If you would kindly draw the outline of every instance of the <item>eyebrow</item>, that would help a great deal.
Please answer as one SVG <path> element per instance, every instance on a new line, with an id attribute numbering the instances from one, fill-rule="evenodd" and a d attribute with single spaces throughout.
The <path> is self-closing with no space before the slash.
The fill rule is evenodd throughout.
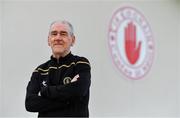
<path id="1" fill-rule="evenodd" d="M 69 33 L 66 31 L 60 31 L 60 33 Z"/>
<path id="2" fill-rule="evenodd" d="M 58 33 L 64 33 L 62 34 L 67 33 L 69 32 L 66 31 L 61 31 Z M 59 31 L 53 30 L 55 31 L 51 31 L 50 33 L 57 33 Z"/>
<path id="3" fill-rule="evenodd" d="M 66 33 L 69 31 L 67 31 L 63 30 L 59 32 Z M 53 30 L 50 32 L 58 32 L 57 30 Z"/>

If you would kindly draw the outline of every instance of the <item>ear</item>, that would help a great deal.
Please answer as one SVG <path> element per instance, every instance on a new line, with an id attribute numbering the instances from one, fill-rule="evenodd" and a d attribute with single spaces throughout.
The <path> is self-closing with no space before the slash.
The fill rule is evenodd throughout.
<path id="1" fill-rule="evenodd" d="M 71 45 L 72 47 L 75 43 L 75 39 L 76 41 L 75 36 L 72 36 L 72 41 Z"/>
<path id="2" fill-rule="evenodd" d="M 48 35 L 48 46 L 50 46 L 50 37 Z"/>

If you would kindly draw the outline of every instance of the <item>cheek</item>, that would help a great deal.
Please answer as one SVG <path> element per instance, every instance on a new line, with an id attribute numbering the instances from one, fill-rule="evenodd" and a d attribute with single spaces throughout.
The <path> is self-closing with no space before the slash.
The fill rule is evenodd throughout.
<path id="1" fill-rule="evenodd" d="M 48 39 L 48 45 L 51 46 L 52 46 L 53 42 L 53 39 Z"/>
<path id="2" fill-rule="evenodd" d="M 66 45 L 67 48 L 70 48 L 72 46 L 72 42 L 67 42 Z"/>
<path id="3" fill-rule="evenodd" d="M 73 40 L 71 38 L 65 43 L 69 46 L 73 45 Z"/>

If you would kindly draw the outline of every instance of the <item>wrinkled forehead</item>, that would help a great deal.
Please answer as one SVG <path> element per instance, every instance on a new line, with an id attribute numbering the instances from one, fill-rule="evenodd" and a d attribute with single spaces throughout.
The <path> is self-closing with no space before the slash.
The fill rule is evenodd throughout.
<path id="1" fill-rule="evenodd" d="M 64 31 L 69 32 L 69 28 L 67 24 L 59 23 L 55 23 L 50 26 L 50 31 L 48 32 L 57 31 Z"/>

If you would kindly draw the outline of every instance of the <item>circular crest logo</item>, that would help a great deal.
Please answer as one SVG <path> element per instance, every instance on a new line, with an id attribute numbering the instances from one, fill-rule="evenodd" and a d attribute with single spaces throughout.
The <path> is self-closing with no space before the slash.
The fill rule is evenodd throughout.
<path id="1" fill-rule="evenodd" d="M 132 7 L 122 7 L 117 10 L 114 13 L 110 21 L 108 33 L 108 42 L 113 62 L 120 72 L 128 78 L 133 79 L 140 79 L 144 77 L 148 72 L 150 69 L 152 65 L 154 54 L 154 43 L 152 31 L 148 23 L 143 14 L 136 9 Z"/>
<path id="2" fill-rule="evenodd" d="M 63 79 L 63 83 L 64 85 L 67 84 L 71 83 L 71 79 L 72 80 L 70 77 L 66 77 Z"/>

